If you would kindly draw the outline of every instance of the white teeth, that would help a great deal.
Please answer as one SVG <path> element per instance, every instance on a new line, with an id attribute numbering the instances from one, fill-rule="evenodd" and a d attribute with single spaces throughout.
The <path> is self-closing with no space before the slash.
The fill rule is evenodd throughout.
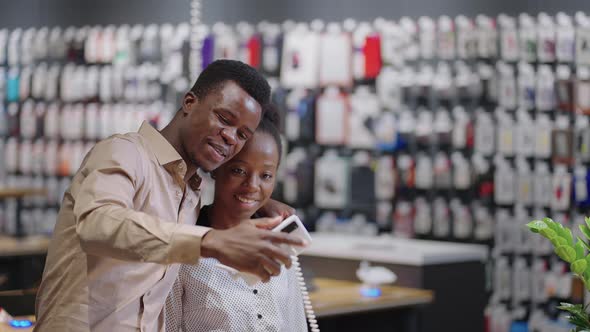
<path id="1" fill-rule="evenodd" d="M 254 200 L 249 199 L 239 196 L 235 196 L 240 202 L 245 203 L 251 204 L 252 203 L 257 202 Z"/>

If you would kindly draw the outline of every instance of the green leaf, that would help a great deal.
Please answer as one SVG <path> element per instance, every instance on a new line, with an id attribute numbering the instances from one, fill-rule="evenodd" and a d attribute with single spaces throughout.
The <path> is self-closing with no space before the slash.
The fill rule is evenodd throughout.
<path id="1" fill-rule="evenodd" d="M 563 239 L 564 238 L 567 242 L 568 244 L 573 245 L 573 238 L 572 231 L 567 227 L 563 227 L 560 223 L 561 232 L 559 233 Z"/>
<path id="2" fill-rule="evenodd" d="M 564 238 L 557 236 L 556 236 L 550 240 L 554 246 L 555 247 L 559 247 L 557 246 L 563 245 L 572 246 Z"/>
<path id="3" fill-rule="evenodd" d="M 535 220 L 530 222 L 526 225 L 532 232 L 537 233 L 538 233 L 543 229 L 548 228 L 547 224 L 543 221 L 539 220 Z"/>
<path id="4" fill-rule="evenodd" d="M 583 244 L 581 241 L 577 241 L 575 245 L 574 244 L 574 248 L 576 252 L 576 258 L 577 260 L 586 258 L 585 257 L 585 249 Z"/>
<path id="5" fill-rule="evenodd" d="M 587 267 L 585 272 L 584 273 L 582 278 L 586 289 L 589 291 L 590 291 L 590 264 L 588 259 L 586 259 L 587 263 Z"/>
<path id="6" fill-rule="evenodd" d="M 571 313 L 571 316 L 567 317 L 570 322 L 579 328 L 584 328 L 582 329 L 590 328 L 590 322 L 588 314 L 585 312 L 585 308 L 581 304 L 575 305 L 568 303 L 561 303 L 557 308 L 564 311 Z"/>
<path id="7" fill-rule="evenodd" d="M 590 228 L 590 217 L 585 217 L 585 222 L 588 228 Z"/>
<path id="8" fill-rule="evenodd" d="M 546 217 L 542 219 L 547 225 L 550 228 L 556 232 L 560 231 L 559 230 L 559 223 L 556 222 L 551 219 L 551 218 Z"/>
<path id="9" fill-rule="evenodd" d="M 587 266 L 587 263 L 585 259 L 578 259 L 571 264 L 571 268 L 573 272 L 580 276 L 583 276 Z"/>
<path id="10" fill-rule="evenodd" d="M 585 241 L 579 237 L 577 237 L 578 242 L 580 242 L 586 250 L 590 251 L 590 245 Z"/>
<path id="11" fill-rule="evenodd" d="M 545 228 L 540 230 L 540 234 L 550 240 L 558 236 L 556 232 L 553 230 L 549 228 Z"/>
<path id="12" fill-rule="evenodd" d="M 590 239 L 590 228 L 588 226 L 584 225 L 579 225 L 579 228 L 583 235 L 588 239 Z"/>
<path id="13" fill-rule="evenodd" d="M 575 260 L 576 256 L 576 252 L 575 251 L 572 247 L 565 245 L 561 245 L 555 248 L 555 252 L 560 258 L 569 263 L 571 263 Z"/>

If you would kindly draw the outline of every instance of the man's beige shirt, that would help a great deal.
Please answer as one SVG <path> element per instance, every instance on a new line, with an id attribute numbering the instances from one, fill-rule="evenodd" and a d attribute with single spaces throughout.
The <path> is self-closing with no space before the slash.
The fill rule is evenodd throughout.
<path id="1" fill-rule="evenodd" d="M 116 135 L 98 143 L 86 157 L 64 196 L 48 254 L 45 269 L 36 302 L 37 323 L 35 331 L 105 331 L 109 332 L 140 331 L 164 331 L 163 310 L 167 296 L 178 274 L 179 263 L 196 264 L 200 256 L 201 239 L 209 229 L 194 225 L 198 216 L 200 197 L 200 178 L 195 174 L 185 186 L 186 164 L 168 141 L 155 129 L 144 121 L 138 133 Z"/>

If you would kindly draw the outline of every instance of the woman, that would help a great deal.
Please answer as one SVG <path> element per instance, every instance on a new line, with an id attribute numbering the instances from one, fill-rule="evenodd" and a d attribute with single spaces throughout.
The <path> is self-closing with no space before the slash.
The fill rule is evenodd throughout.
<path id="1" fill-rule="evenodd" d="M 303 302 L 294 268 L 288 270 L 282 265 L 280 275 L 272 278 L 267 284 L 260 282 L 251 287 L 242 279 L 234 280 L 228 272 L 216 266 L 219 262 L 213 258 L 202 258 L 197 265 L 183 265 L 166 305 L 166 330 L 171 332 L 188 331 L 307 331 Z M 274 189 L 282 148 L 278 127 L 279 117 L 275 108 L 268 106 L 264 108 L 264 115 L 255 133 L 236 156 L 213 172 L 212 176 L 216 179 L 214 200 L 211 206 L 202 207 L 197 224 L 210 226 L 215 229 L 224 229 L 234 226 L 242 220 L 253 217 L 256 211 L 268 201 Z"/>

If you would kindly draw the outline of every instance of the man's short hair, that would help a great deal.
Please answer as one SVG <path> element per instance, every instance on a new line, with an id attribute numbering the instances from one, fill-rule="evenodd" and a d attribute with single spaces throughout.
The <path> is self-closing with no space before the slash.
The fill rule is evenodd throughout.
<path id="1" fill-rule="evenodd" d="M 234 60 L 216 60 L 207 66 L 199 76 L 191 90 L 199 99 L 203 98 L 220 87 L 227 81 L 232 81 L 237 84 L 261 105 L 268 104 L 270 97 L 270 86 L 264 77 L 254 68 L 242 62 Z"/>

